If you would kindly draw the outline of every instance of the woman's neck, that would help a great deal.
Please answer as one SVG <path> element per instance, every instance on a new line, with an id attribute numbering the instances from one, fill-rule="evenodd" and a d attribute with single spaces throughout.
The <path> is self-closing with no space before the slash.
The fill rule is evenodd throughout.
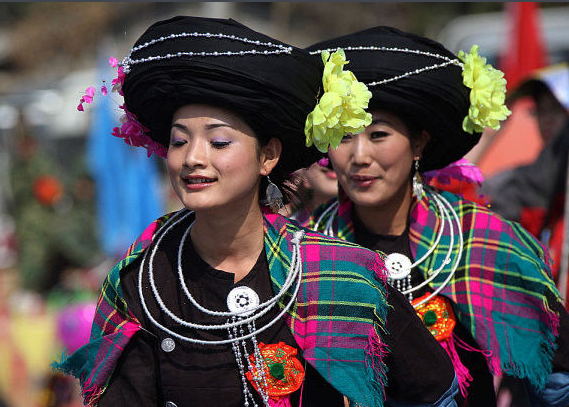
<path id="1" fill-rule="evenodd" d="M 213 267 L 235 274 L 235 283 L 246 276 L 255 264 L 264 246 L 263 217 L 259 204 L 255 203 L 241 210 L 234 208 L 230 211 L 211 213 L 196 213 L 196 219 L 191 231 L 191 237 L 194 248 L 200 257 Z"/>
<path id="2" fill-rule="evenodd" d="M 402 189 L 389 200 L 378 205 L 372 206 L 362 206 L 354 203 L 354 209 L 358 217 L 365 227 L 371 232 L 376 234 L 391 235 L 401 235 L 406 230 L 409 212 L 412 200 L 412 190 L 411 185 L 405 184 Z"/>

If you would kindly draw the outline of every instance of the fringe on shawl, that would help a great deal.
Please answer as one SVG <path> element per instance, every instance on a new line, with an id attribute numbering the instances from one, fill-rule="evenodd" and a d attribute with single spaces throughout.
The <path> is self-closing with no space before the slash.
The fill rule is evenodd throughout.
<path id="1" fill-rule="evenodd" d="M 545 323 L 548 329 L 544 333 L 539 346 L 524 354 L 523 360 L 513 361 L 501 361 L 499 357 L 492 356 L 488 362 L 491 372 L 497 376 L 501 376 L 503 372 L 518 378 L 526 378 L 538 391 L 544 388 L 552 371 L 552 365 L 554 356 L 558 346 L 556 339 L 559 333 L 559 315 L 552 310 L 549 306 L 546 298 L 544 298 L 542 310 L 547 316 Z"/>
<path id="2" fill-rule="evenodd" d="M 101 386 L 89 386 L 83 382 L 82 371 L 83 373 L 83 365 L 80 365 L 73 357 L 73 355 L 69 356 L 66 351 L 63 351 L 58 361 L 54 361 L 50 366 L 54 371 L 59 371 L 67 375 L 73 376 L 80 380 L 81 384 L 81 393 L 84 402 L 84 406 L 89 407 L 96 407 L 100 398 L 105 391 L 107 386 L 99 387 Z"/>
<path id="3" fill-rule="evenodd" d="M 383 407 L 386 396 L 385 388 L 387 384 L 387 367 L 384 362 L 385 358 L 389 351 L 386 344 L 382 342 L 375 328 L 372 328 L 369 333 L 368 338 L 368 343 L 365 349 L 366 356 L 365 359 L 366 371 L 374 394 L 381 394 L 381 400 L 376 400 L 375 405 Z M 362 406 L 364 405 L 358 403 L 354 405 Z"/>
<path id="4" fill-rule="evenodd" d="M 67 375 L 71 375 L 79 379 L 82 391 L 81 391 L 84 401 L 84 405 L 88 407 L 93 407 L 97 406 L 98 400 L 106 390 L 111 377 L 120 354 L 117 355 L 114 363 L 111 363 L 112 367 L 107 375 L 103 376 L 105 382 L 99 385 L 91 384 L 92 377 L 87 379 L 86 374 L 90 374 L 94 368 L 93 366 L 89 367 L 87 365 L 95 362 L 89 359 L 89 354 L 96 355 L 99 348 L 97 344 L 107 337 L 102 337 L 94 340 L 92 339 L 87 344 L 80 348 L 71 355 L 68 355 L 66 351 L 63 351 L 58 361 L 54 361 L 50 366 L 54 371 L 59 371 Z M 137 326 L 119 331 L 130 339 L 134 333 L 139 332 L 140 326 L 136 325 Z"/>
<path id="5" fill-rule="evenodd" d="M 272 407 L 291 407 L 290 399 L 290 395 L 286 395 L 285 397 L 281 397 L 277 399 L 269 398 L 269 406 Z"/>

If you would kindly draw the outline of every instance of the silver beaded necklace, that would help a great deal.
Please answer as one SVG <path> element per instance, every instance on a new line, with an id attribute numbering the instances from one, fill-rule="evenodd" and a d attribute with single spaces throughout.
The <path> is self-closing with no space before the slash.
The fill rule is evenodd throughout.
<path id="1" fill-rule="evenodd" d="M 426 253 L 420 258 L 412 263 L 408 257 L 400 253 L 393 253 L 386 256 L 385 263 L 388 273 L 388 283 L 407 296 L 409 300 L 413 300 L 413 293 L 433 281 L 451 261 L 451 255 L 455 248 L 455 235 L 458 235 L 458 252 L 448 276 L 441 285 L 428 296 L 415 304 L 416 309 L 438 294 L 450 281 L 454 275 L 461 260 L 464 244 L 460 219 L 448 201 L 442 195 L 428 188 L 424 189 L 433 198 L 439 212 L 440 224 L 436 239 Z M 437 248 L 443 233 L 448 225 L 450 241 L 446 255 L 440 266 L 436 269 L 427 271 L 428 278 L 416 286 L 411 285 L 411 271 L 425 261 Z M 313 228 L 317 230 L 326 215 L 330 214 L 322 233 L 329 236 L 334 236 L 333 224 L 338 212 L 339 202 L 337 201 L 321 213 Z"/>
<path id="2" fill-rule="evenodd" d="M 182 319 L 175 315 L 164 303 L 159 293 L 154 280 L 153 263 L 155 254 L 163 238 L 176 226 L 193 213 L 184 209 L 171 217 L 160 229 L 156 234 L 158 237 L 152 250 L 145 252 L 139 270 L 138 291 L 143 310 L 149 321 L 157 328 L 182 341 L 204 345 L 216 345 L 231 344 L 243 385 L 244 405 L 258 407 L 247 383 L 245 372 L 245 362 L 252 375 L 265 406 L 269 406 L 269 397 L 266 391 L 267 385 L 265 373 L 266 365 L 258 346 L 256 336 L 276 323 L 290 308 L 295 301 L 301 284 L 302 272 L 302 262 L 300 245 L 305 232 L 296 231 L 292 240 L 293 249 L 289 272 L 282 287 L 274 297 L 265 302 L 260 304 L 259 297 L 251 288 L 244 286 L 235 287 L 229 294 L 227 300 L 229 312 L 210 310 L 198 304 L 189 291 L 185 283 L 182 265 L 182 249 L 193 224 L 193 221 L 185 231 L 178 248 L 178 273 L 185 296 L 201 311 L 209 315 L 229 317 L 225 324 L 196 324 Z M 149 251 L 148 274 L 152 293 L 161 310 L 176 322 L 185 327 L 201 330 L 211 330 L 226 329 L 228 333 L 228 340 L 205 340 L 188 337 L 173 331 L 162 325 L 151 315 L 144 298 L 142 279 Z M 260 328 L 256 328 L 255 321 L 268 312 L 287 292 L 296 281 L 293 294 L 288 302 L 277 316 Z M 254 359 L 254 366 L 248 356 L 246 345 L 247 338 L 252 340 Z M 170 351 L 175 346 L 172 339 L 170 339 Z"/>

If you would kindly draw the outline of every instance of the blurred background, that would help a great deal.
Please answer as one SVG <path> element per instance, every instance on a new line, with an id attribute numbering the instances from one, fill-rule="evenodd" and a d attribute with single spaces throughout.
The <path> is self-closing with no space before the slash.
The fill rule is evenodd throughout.
<path id="1" fill-rule="evenodd" d="M 555 276 L 563 293 L 567 286 L 567 162 L 569 90 L 569 3 L 519 3 L 479 2 L 407 3 L 403 2 L 357 3 L 217 2 L 199 3 L 48 3 L 0 3 L 0 407 L 81 406 L 75 382 L 52 373 L 49 364 L 65 350 L 72 351 L 86 342 L 101 282 L 119 257 L 149 222 L 166 212 L 181 207 L 170 188 L 163 160 L 147 156 L 145 150 L 130 148 L 109 133 L 119 124 L 121 99 L 109 90 L 116 71 L 109 66 L 109 56 L 121 60 L 144 30 L 155 21 L 181 15 L 232 18 L 276 38 L 303 47 L 324 39 L 378 25 L 388 25 L 438 40 L 455 53 L 477 44 L 489 63 L 505 71 L 514 112 L 499 132 L 488 131 L 467 158 L 478 166 L 488 181 L 487 196 L 499 211 L 501 198 L 518 209 L 501 214 L 521 222 L 549 247 L 556 263 Z M 89 86 L 108 87 L 110 97 L 98 96 L 79 113 L 77 105 Z M 545 85 L 550 104 L 536 91 L 521 87 L 530 77 Z M 525 405 L 507 390 L 501 396 L 500 407 Z M 506 195 L 503 182 L 514 186 L 510 195 Z"/>

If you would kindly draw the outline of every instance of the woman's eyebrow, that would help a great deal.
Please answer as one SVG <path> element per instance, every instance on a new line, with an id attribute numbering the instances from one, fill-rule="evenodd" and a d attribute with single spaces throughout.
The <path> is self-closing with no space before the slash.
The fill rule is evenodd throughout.
<path id="1" fill-rule="evenodd" d="M 208 130 L 209 130 L 221 127 L 223 127 L 234 128 L 230 125 L 225 123 L 217 123 L 213 124 L 209 124 L 204 127 Z"/>
<path id="2" fill-rule="evenodd" d="M 178 123 L 173 123 L 171 127 L 180 129 L 185 132 L 189 132 L 189 130 L 185 125 Z"/>
<path id="3" fill-rule="evenodd" d="M 371 125 L 378 124 L 383 124 L 392 125 L 392 123 L 387 120 L 378 118 L 379 119 L 373 119 Z"/>

